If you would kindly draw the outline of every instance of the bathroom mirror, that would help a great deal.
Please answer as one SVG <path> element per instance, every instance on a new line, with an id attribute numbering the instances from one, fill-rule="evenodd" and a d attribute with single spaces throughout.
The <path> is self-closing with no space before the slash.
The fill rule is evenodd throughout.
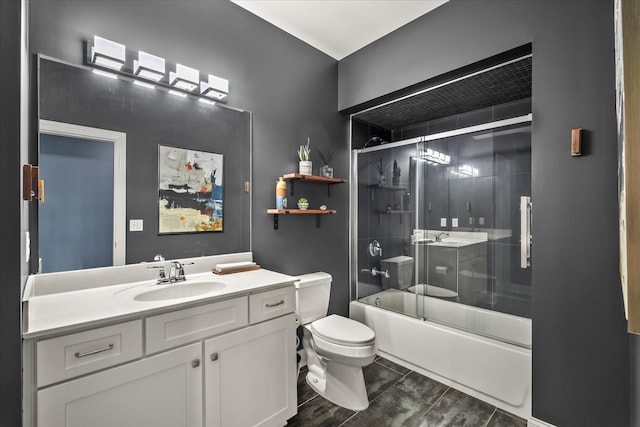
<path id="1" fill-rule="evenodd" d="M 169 258 L 177 258 L 250 251 L 250 195 L 247 191 L 251 168 L 251 113 L 216 104 L 200 102 L 197 96 L 178 97 L 163 89 L 139 85 L 130 79 L 93 72 L 91 68 L 75 65 L 40 55 L 38 59 L 38 118 L 43 127 L 38 129 L 38 161 L 47 196 L 30 223 L 33 238 L 31 272 L 49 272 L 152 261 L 157 253 Z M 160 144 L 187 149 L 218 153 L 224 156 L 224 232 L 158 235 L 158 148 Z M 115 151 L 112 138 L 99 135 L 121 135 L 126 142 L 121 156 Z M 56 176 L 68 175 L 61 191 L 55 188 Z M 47 263 L 56 253 L 61 259 L 52 266 Z M 100 251 L 99 260 L 89 254 Z M 123 172 L 118 172 L 117 166 L 123 164 Z M 70 133 L 58 129 L 73 129 Z M 47 245 L 49 255 L 44 259 Z"/>

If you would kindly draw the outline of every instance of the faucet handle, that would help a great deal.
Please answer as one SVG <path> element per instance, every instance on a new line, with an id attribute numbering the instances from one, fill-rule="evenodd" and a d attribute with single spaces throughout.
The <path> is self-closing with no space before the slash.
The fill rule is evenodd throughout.
<path id="1" fill-rule="evenodd" d="M 165 271 L 164 269 L 164 265 L 160 264 L 162 265 L 159 265 L 147 266 L 147 269 L 159 269 L 159 271 L 158 278 L 156 283 L 159 284 L 163 284 L 167 282 L 168 280 L 166 277 Z"/>

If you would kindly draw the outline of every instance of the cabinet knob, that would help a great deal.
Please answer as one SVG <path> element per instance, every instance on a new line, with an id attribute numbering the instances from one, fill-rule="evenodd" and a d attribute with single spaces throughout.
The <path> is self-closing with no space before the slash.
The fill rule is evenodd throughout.
<path id="1" fill-rule="evenodd" d="M 218 359 L 218 353 L 212 353 L 210 357 L 211 357 L 211 361 L 217 361 Z"/>
<path id="2" fill-rule="evenodd" d="M 192 368 L 196 368 L 200 366 L 200 360 L 198 359 L 194 359 L 192 362 Z"/>

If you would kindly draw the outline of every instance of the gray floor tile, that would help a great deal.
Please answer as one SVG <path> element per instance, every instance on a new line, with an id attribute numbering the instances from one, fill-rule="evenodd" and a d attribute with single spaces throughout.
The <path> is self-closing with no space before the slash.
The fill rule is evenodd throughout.
<path id="1" fill-rule="evenodd" d="M 298 407 L 298 414 L 289 420 L 286 427 L 292 427 L 299 426 L 303 427 L 318 426 L 338 426 L 352 416 L 356 412 L 338 406 L 319 396 L 318 396 Z"/>
<path id="2" fill-rule="evenodd" d="M 496 411 L 487 425 L 487 427 L 527 427 L 527 421 L 514 415 L 509 414 L 498 409 Z"/>
<path id="3" fill-rule="evenodd" d="M 375 362 L 404 375 L 410 372 L 410 369 L 404 367 L 393 362 L 382 357 L 380 357 L 375 360 Z"/>
<path id="4" fill-rule="evenodd" d="M 421 400 L 433 404 L 447 391 L 448 386 L 415 372 L 411 372 L 394 386 L 394 388 L 398 388 L 408 393 L 416 400 Z"/>
<path id="5" fill-rule="evenodd" d="M 364 374 L 365 382 L 369 399 L 371 401 L 398 381 L 403 375 L 397 372 L 383 366 L 377 363 L 373 363 L 363 368 Z"/>
<path id="6" fill-rule="evenodd" d="M 393 387 L 381 394 L 378 398 L 371 402 L 370 406 L 365 410 L 358 413 L 342 425 L 345 427 L 362 427 L 385 426 L 393 427 L 408 426 L 415 426 L 432 405 L 422 401 L 416 401 L 412 394 Z"/>
<path id="7" fill-rule="evenodd" d="M 432 407 L 418 425 L 422 427 L 484 427 L 491 417 L 495 409 L 493 406 L 465 394 L 457 390 L 450 388 Z"/>

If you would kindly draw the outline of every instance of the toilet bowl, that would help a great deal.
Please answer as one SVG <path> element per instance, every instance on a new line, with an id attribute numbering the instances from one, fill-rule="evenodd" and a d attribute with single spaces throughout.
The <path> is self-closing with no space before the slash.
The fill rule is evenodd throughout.
<path id="1" fill-rule="evenodd" d="M 305 353 L 308 370 L 306 377 L 307 384 L 321 396 L 340 406 L 357 411 L 365 409 L 369 405 L 362 368 L 372 363 L 376 355 L 375 332 L 368 327 L 354 320 L 336 315 L 326 316 L 331 282 L 331 276 L 326 273 L 314 273 L 307 275 L 299 276 L 299 280 L 296 284 L 296 292 L 297 312 L 303 327 L 302 345 Z"/>

